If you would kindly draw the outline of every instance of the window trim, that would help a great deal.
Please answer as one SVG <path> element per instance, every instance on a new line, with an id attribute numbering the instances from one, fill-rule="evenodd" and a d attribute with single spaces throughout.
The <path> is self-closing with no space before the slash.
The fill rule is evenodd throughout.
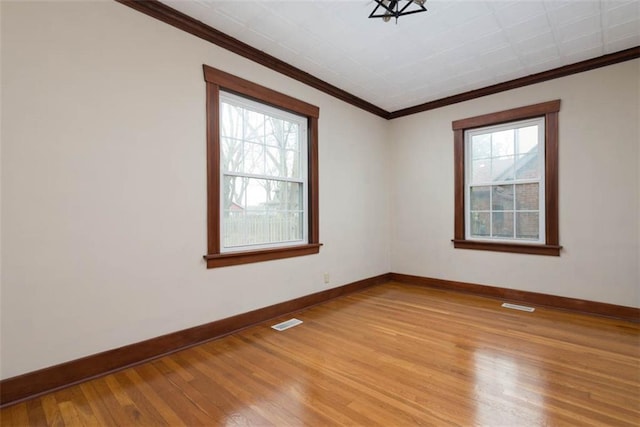
<path id="1" fill-rule="evenodd" d="M 320 246 L 319 239 L 319 180 L 318 157 L 318 128 L 319 108 L 315 106 L 281 93 L 209 66 L 203 65 L 204 77 L 206 84 L 207 162 L 207 233 L 208 252 L 203 257 L 207 264 L 207 268 L 213 268 L 279 259 L 319 253 Z M 237 94 L 274 107 L 289 111 L 307 118 L 308 128 L 308 176 L 307 180 L 308 190 L 308 243 L 300 245 L 231 252 L 221 252 L 220 231 L 220 131 L 219 114 L 220 90 Z"/>
<path id="2" fill-rule="evenodd" d="M 560 99 L 541 103 L 454 121 L 452 127 L 454 134 L 454 239 L 452 239 L 455 248 L 555 256 L 559 256 L 562 246 L 559 245 L 558 174 L 558 113 L 560 109 Z M 545 234 L 544 244 L 536 244 L 512 242 L 495 242 L 472 240 L 466 239 L 465 208 L 465 131 L 477 128 L 490 126 L 537 117 L 544 117 L 545 121 Z"/>

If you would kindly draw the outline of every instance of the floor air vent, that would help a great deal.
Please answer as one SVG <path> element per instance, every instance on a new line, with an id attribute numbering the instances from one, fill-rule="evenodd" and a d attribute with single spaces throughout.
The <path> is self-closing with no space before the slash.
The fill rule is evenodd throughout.
<path id="1" fill-rule="evenodd" d="M 511 309 L 523 311 L 528 312 L 534 312 L 536 308 L 531 307 L 513 304 L 507 303 L 503 303 L 502 306 L 503 307 Z"/>
<path id="2" fill-rule="evenodd" d="M 278 331 L 283 331 L 290 328 L 298 325 L 304 323 L 301 320 L 294 318 L 291 319 L 272 326 L 270 327 Z"/>

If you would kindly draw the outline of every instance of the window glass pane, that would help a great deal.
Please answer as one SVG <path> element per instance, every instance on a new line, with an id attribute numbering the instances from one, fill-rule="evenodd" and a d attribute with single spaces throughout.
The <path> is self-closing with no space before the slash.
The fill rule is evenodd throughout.
<path id="1" fill-rule="evenodd" d="M 484 134 L 482 135 L 476 135 L 472 137 L 471 146 L 472 158 L 475 159 L 486 158 L 491 157 L 491 134 Z"/>
<path id="2" fill-rule="evenodd" d="M 221 164 L 224 171 L 237 172 L 241 172 L 243 169 L 243 145 L 241 140 L 226 138 L 220 138 L 221 148 Z"/>
<path id="3" fill-rule="evenodd" d="M 246 192 L 246 188 L 248 183 L 246 179 L 240 177 L 230 176 L 226 176 L 223 182 L 223 196 L 222 203 L 225 211 L 229 211 L 236 212 L 245 210 L 246 202 L 245 198 Z"/>
<path id="4" fill-rule="evenodd" d="M 485 159 L 483 160 L 474 160 L 472 163 L 472 170 L 471 174 L 473 183 L 479 183 L 490 182 L 491 172 L 491 159 Z"/>
<path id="5" fill-rule="evenodd" d="M 300 144 L 301 142 L 299 138 L 300 126 L 296 123 L 284 121 L 284 136 L 286 140 L 286 148 L 296 150 L 301 150 Z"/>
<path id="6" fill-rule="evenodd" d="M 470 208 L 472 211 L 485 210 L 490 210 L 490 194 L 491 186 L 480 186 L 478 187 L 472 187 L 470 190 Z"/>
<path id="7" fill-rule="evenodd" d="M 509 181 L 514 179 L 514 156 L 508 156 L 504 157 L 492 158 L 492 181 Z"/>
<path id="8" fill-rule="evenodd" d="M 492 157 L 506 156 L 510 156 L 514 155 L 514 129 L 509 129 L 504 131 L 495 132 L 491 134 L 492 138 Z"/>
<path id="9" fill-rule="evenodd" d="M 272 185 L 274 181 L 259 179 L 241 177 L 225 175 L 223 182 L 225 200 L 223 205 L 225 209 L 230 208 L 232 204 L 237 204 L 239 209 L 243 211 L 248 211 L 267 210 L 269 204 L 272 200 L 274 196 Z"/>
<path id="10" fill-rule="evenodd" d="M 300 170 L 301 164 L 300 157 L 302 152 L 292 150 L 288 150 L 285 152 L 286 166 L 286 176 L 292 178 L 299 178 L 301 175 Z"/>
<path id="11" fill-rule="evenodd" d="M 251 174 L 256 174 L 263 175 L 265 172 L 265 148 L 262 144 L 246 142 L 243 145 L 244 160 L 242 169 L 244 173 Z"/>
<path id="12" fill-rule="evenodd" d="M 492 235 L 495 237 L 506 237 L 513 238 L 513 232 L 514 228 L 513 219 L 514 219 L 513 212 L 493 212 L 492 217 Z"/>
<path id="13" fill-rule="evenodd" d="M 298 150 L 300 149 L 298 137 L 299 131 L 299 125 L 296 123 L 281 119 L 273 118 L 267 116 L 265 125 L 266 139 L 266 144 L 276 147 Z"/>
<path id="14" fill-rule="evenodd" d="M 518 135 L 518 154 L 525 154 L 537 151 L 538 145 L 538 125 L 534 125 L 517 129 Z"/>
<path id="15" fill-rule="evenodd" d="M 517 130 L 518 134 L 518 155 L 515 168 L 516 179 L 535 179 L 540 177 L 538 151 L 538 138 L 539 126 L 537 125 L 520 128 Z"/>
<path id="16" fill-rule="evenodd" d="M 271 117 L 266 117 L 265 128 L 265 143 L 268 145 L 278 147 L 283 147 L 286 141 L 283 136 L 283 120 Z"/>
<path id="17" fill-rule="evenodd" d="M 519 184 L 515 186 L 516 196 L 516 210 L 539 210 L 539 183 L 532 183 L 530 184 Z"/>
<path id="18" fill-rule="evenodd" d="M 282 183 L 281 181 L 277 181 L 260 179 L 248 179 L 249 182 L 247 194 L 247 209 L 257 211 L 264 210 L 268 211 L 270 210 L 279 209 L 281 201 L 280 199 Z"/>
<path id="19" fill-rule="evenodd" d="M 502 185 L 498 186 L 492 186 L 492 210 L 513 210 L 514 208 L 513 185 Z"/>
<path id="20" fill-rule="evenodd" d="M 242 139 L 243 135 L 243 108 L 226 103 L 221 103 L 221 116 L 220 127 L 221 135 L 237 139 Z"/>
<path id="21" fill-rule="evenodd" d="M 266 174 L 274 177 L 295 178 L 300 178 L 300 151 L 284 150 L 274 147 L 266 147 Z"/>
<path id="22" fill-rule="evenodd" d="M 524 155 L 519 155 L 515 166 L 516 172 L 516 179 L 536 179 L 540 177 L 539 168 L 539 162 L 538 155 L 537 151 L 533 151 L 529 153 Z"/>
<path id="23" fill-rule="evenodd" d="M 224 227 L 223 246 L 227 247 L 301 240 L 303 236 L 302 184 L 271 180 L 228 176 L 224 176 Z"/>
<path id="24" fill-rule="evenodd" d="M 283 208 L 290 211 L 297 211 L 303 209 L 303 185 L 300 183 L 294 183 L 288 182 L 283 185 L 285 192 Z"/>
<path id="25" fill-rule="evenodd" d="M 284 157 L 284 152 L 278 148 L 272 147 L 266 147 L 266 167 L 265 174 L 276 177 L 282 177 L 286 176 L 286 160 Z"/>
<path id="26" fill-rule="evenodd" d="M 224 212 L 224 230 L 223 243 L 224 247 L 232 247 L 272 243 L 278 243 L 302 240 L 303 219 L 302 212 L 290 212 L 270 211 L 261 213 L 253 212 Z"/>
<path id="27" fill-rule="evenodd" d="M 288 212 L 282 215 L 286 215 L 286 231 L 283 231 L 284 241 L 290 241 L 301 240 L 303 237 L 303 226 L 304 222 L 303 218 L 303 214 L 302 210 L 297 212 Z"/>
<path id="28" fill-rule="evenodd" d="M 518 238 L 535 239 L 539 239 L 539 213 L 535 212 L 516 212 L 516 221 L 517 225 L 516 236 Z"/>
<path id="29" fill-rule="evenodd" d="M 244 122 L 244 139 L 248 141 L 252 141 L 260 143 L 264 143 L 265 127 L 265 117 L 263 114 L 253 111 L 244 109 Z"/>
<path id="30" fill-rule="evenodd" d="M 470 227 L 471 235 L 477 237 L 485 237 L 490 236 L 490 212 L 472 212 L 470 216 Z"/>

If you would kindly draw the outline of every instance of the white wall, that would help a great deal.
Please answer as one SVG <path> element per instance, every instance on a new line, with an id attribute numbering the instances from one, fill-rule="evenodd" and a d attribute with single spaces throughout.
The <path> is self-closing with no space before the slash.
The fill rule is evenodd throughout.
<path id="1" fill-rule="evenodd" d="M 2 67 L 1 180 L 2 207 L 1 338 L 1 378 L 8 377 L 334 287 L 390 271 L 389 171 L 387 165 L 388 122 L 114 2 L 62 2 L 46 3 L 2 1 L 1 6 Z M 325 244 L 318 255 L 240 266 L 207 270 L 202 257 L 206 250 L 205 82 L 201 71 L 204 63 L 320 106 L 320 239 Z M 331 273 L 331 284 L 323 284 L 323 272 Z"/>
<path id="2" fill-rule="evenodd" d="M 511 288 L 636 307 L 640 306 L 639 236 L 640 204 L 639 158 L 640 132 L 638 125 L 640 60 L 635 60 L 402 118 L 392 122 L 392 156 L 394 180 L 392 186 L 392 268 L 394 272 Z M 564 247 L 560 257 L 554 257 L 456 249 L 452 246 L 454 216 L 453 151 L 451 121 L 561 98 L 559 145 L 560 244 Z"/>

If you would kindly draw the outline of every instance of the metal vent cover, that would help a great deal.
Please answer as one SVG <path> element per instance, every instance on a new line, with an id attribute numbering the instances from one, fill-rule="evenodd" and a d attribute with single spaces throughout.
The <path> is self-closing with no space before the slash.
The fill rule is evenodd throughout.
<path id="1" fill-rule="evenodd" d="M 278 331 L 283 331 L 303 323 L 303 321 L 295 318 L 291 319 L 274 325 L 270 327 Z"/>
<path id="2" fill-rule="evenodd" d="M 534 312 L 536 308 L 531 307 L 514 304 L 508 303 L 503 303 L 501 307 L 517 310 L 528 312 Z"/>

